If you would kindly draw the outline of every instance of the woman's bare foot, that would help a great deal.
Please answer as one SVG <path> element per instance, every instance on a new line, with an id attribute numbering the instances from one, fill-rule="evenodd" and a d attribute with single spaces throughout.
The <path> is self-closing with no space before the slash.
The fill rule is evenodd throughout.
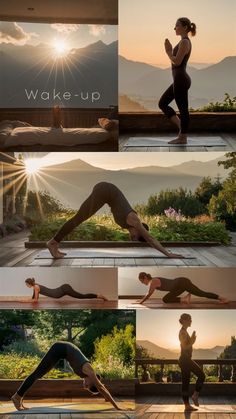
<path id="1" fill-rule="evenodd" d="M 63 258 L 66 254 L 66 253 L 59 251 L 59 243 L 57 242 L 53 239 L 51 239 L 51 240 L 47 242 L 47 247 L 53 257 L 54 258 L 58 259 Z"/>
<path id="2" fill-rule="evenodd" d="M 199 410 L 194 407 L 190 405 L 185 405 L 185 410 L 183 411 L 187 412 L 196 411 Z"/>
<path id="3" fill-rule="evenodd" d="M 218 300 L 220 304 L 228 304 L 230 301 L 227 299 L 221 296 L 219 296 Z"/>
<path id="4" fill-rule="evenodd" d="M 192 396 L 192 400 L 195 406 L 199 406 L 199 402 L 198 397 L 199 397 L 199 393 L 195 391 Z"/>
<path id="5" fill-rule="evenodd" d="M 187 144 L 187 136 L 186 134 L 182 134 L 180 133 L 177 138 L 168 142 L 168 144 Z"/>
<path id="6" fill-rule="evenodd" d="M 23 401 L 21 396 L 19 396 L 16 392 L 11 398 L 12 401 L 16 409 L 20 411 L 20 410 L 24 410 L 26 408 L 23 405 Z"/>
<path id="7" fill-rule="evenodd" d="M 188 304 L 190 304 L 191 300 L 191 293 L 188 293 L 186 296 L 181 298 L 181 303 Z"/>
<path id="8" fill-rule="evenodd" d="M 97 293 L 97 298 L 100 299 L 105 300 L 103 301 L 108 301 L 108 300 L 105 296 L 98 294 Z"/>

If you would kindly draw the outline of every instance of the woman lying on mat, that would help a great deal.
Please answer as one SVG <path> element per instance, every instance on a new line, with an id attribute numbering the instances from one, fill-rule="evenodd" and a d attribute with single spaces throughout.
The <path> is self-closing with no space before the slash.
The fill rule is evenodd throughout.
<path id="1" fill-rule="evenodd" d="M 45 296 L 48 297 L 57 299 L 61 298 L 65 296 L 69 296 L 78 299 L 101 299 L 104 301 L 109 301 L 103 295 L 99 294 L 87 293 L 89 294 L 83 294 L 76 291 L 68 284 L 64 284 L 56 288 L 52 289 L 40 284 L 36 283 L 34 278 L 27 278 L 25 281 L 26 286 L 33 289 L 33 292 L 32 299 L 23 300 L 20 302 L 38 302 L 40 294 Z"/>
<path id="2" fill-rule="evenodd" d="M 116 403 L 107 389 L 101 382 L 101 377 L 94 370 L 89 361 L 76 345 L 69 342 L 58 341 L 52 345 L 39 364 L 36 368 L 23 382 L 15 394 L 11 398 L 12 401 L 17 410 L 22 410 L 27 409 L 23 404 L 23 400 L 26 393 L 38 379 L 42 378 L 46 374 L 55 367 L 59 360 L 63 359 L 69 363 L 75 374 L 83 378 L 83 385 L 86 390 L 95 395 L 100 394 L 118 410 L 122 410 Z"/>
<path id="3" fill-rule="evenodd" d="M 163 297 L 162 301 L 165 303 L 179 303 L 190 304 L 192 295 L 200 297 L 204 297 L 210 299 L 214 299 L 219 301 L 219 303 L 225 304 L 229 302 L 228 300 L 223 297 L 211 292 L 206 292 L 202 290 L 193 284 L 189 279 L 184 277 L 180 277 L 173 279 L 166 278 L 160 277 L 153 277 L 149 274 L 145 272 L 141 272 L 139 275 L 139 279 L 142 284 L 150 286 L 149 287 L 148 293 L 139 301 L 133 304 L 142 304 L 151 297 L 155 290 L 164 291 L 168 291 L 168 293 Z M 186 291 L 188 293 L 185 297 L 180 297 L 181 294 Z"/>

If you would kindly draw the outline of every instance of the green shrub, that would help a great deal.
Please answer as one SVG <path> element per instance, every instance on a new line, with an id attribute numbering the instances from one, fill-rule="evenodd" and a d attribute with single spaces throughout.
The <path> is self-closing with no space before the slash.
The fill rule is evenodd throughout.
<path id="1" fill-rule="evenodd" d="M 179 242 L 188 241 L 216 241 L 225 244 L 230 244 L 230 239 L 229 234 L 226 229 L 224 222 L 217 222 L 207 218 L 206 221 L 202 221 L 198 218 L 184 218 L 180 220 L 172 219 L 165 216 L 145 216 L 141 219 L 148 224 L 150 228 L 150 232 L 152 236 L 161 241 L 175 241 Z M 94 216 L 91 221 L 82 224 L 71 233 L 65 240 L 77 240 L 84 241 L 88 240 L 95 241 L 125 241 L 129 240 L 129 236 L 127 232 L 121 229 L 113 220 L 112 216 Z M 48 220 L 32 228 L 31 231 L 30 240 L 47 240 L 55 235 L 56 231 L 62 226 L 66 219 L 59 218 L 51 222 Z"/>
<path id="2" fill-rule="evenodd" d="M 191 108 L 191 111 L 204 112 L 236 112 L 236 97 L 231 98 L 229 94 L 225 92 L 225 96 L 223 101 L 222 102 L 218 101 L 214 102 L 210 102 L 210 103 L 202 107 L 195 110 Z"/>

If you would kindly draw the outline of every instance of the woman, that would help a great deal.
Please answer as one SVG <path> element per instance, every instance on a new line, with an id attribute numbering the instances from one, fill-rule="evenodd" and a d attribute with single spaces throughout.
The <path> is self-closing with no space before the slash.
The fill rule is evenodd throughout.
<path id="1" fill-rule="evenodd" d="M 77 346 L 69 342 L 64 342 L 60 341 L 53 344 L 34 371 L 26 378 L 17 391 L 11 398 L 17 410 L 22 410 L 26 409 L 23 404 L 23 398 L 26 393 L 36 381 L 53 369 L 59 360 L 64 359 L 68 361 L 75 374 L 76 374 L 84 379 L 83 386 L 94 395 L 99 393 L 103 396 L 105 400 L 110 402 L 117 410 L 122 410 L 118 406 L 105 386 L 101 383 L 100 378 L 95 372 L 89 361 Z"/>
<path id="2" fill-rule="evenodd" d="M 189 279 L 184 277 L 180 277 L 173 279 L 166 278 L 160 277 L 153 277 L 149 274 L 145 272 L 139 273 L 139 279 L 142 284 L 150 286 L 148 292 L 141 300 L 135 303 L 143 304 L 147 299 L 151 297 L 155 290 L 166 291 L 170 291 L 162 298 L 163 302 L 168 303 L 181 303 L 190 304 L 192 294 L 193 295 L 217 300 L 221 303 L 228 303 L 228 300 L 214 293 L 204 291 L 194 285 Z M 189 293 L 184 297 L 180 297 L 181 294 L 186 291 Z"/>
<path id="3" fill-rule="evenodd" d="M 185 411 L 193 411 L 198 410 L 190 405 L 189 400 L 189 388 L 191 372 L 192 373 L 197 376 L 197 379 L 194 393 L 192 395 L 192 399 L 195 406 L 199 406 L 199 402 L 198 400 L 200 391 L 202 387 L 205 380 L 205 375 L 203 371 L 197 363 L 191 359 L 192 357 L 192 347 L 196 340 L 196 333 L 194 330 L 191 336 L 188 334 L 187 329 L 191 326 L 192 320 L 189 314 L 183 313 L 180 318 L 179 321 L 182 326 L 179 333 L 179 339 L 181 348 L 181 352 L 179 360 L 179 364 L 181 369 L 182 379 L 182 397 L 185 407 Z"/>
<path id="4" fill-rule="evenodd" d="M 173 49 L 171 43 L 167 38 L 165 41 L 165 50 L 171 62 L 172 68 L 173 82 L 160 98 L 159 105 L 160 108 L 163 112 L 179 129 L 179 133 L 177 138 L 169 142 L 171 144 L 187 144 L 187 137 L 189 122 L 188 97 L 188 91 L 191 85 L 191 79 L 187 73 L 186 68 L 191 52 L 191 42 L 188 36 L 190 32 L 192 36 L 196 35 L 196 24 L 191 22 L 187 17 L 182 17 L 177 20 L 174 30 L 175 28 L 176 35 L 181 37 L 180 42 Z M 180 120 L 174 109 L 169 106 L 169 105 L 175 98 L 175 100 L 180 113 Z"/>
<path id="5" fill-rule="evenodd" d="M 115 221 L 120 227 L 129 231 L 131 241 L 147 242 L 151 246 L 170 258 L 185 258 L 181 255 L 172 253 L 162 246 L 160 242 L 150 235 L 148 226 L 146 223 L 142 223 L 137 214 L 128 201 L 120 189 L 115 185 L 109 182 L 99 182 L 94 186 L 92 191 L 88 198 L 84 201 L 75 215 L 62 225 L 62 226 L 53 238 L 47 242 L 47 246 L 53 258 L 62 258 L 66 255 L 58 249 L 60 242 L 78 226 L 87 220 L 106 204 L 109 205 Z"/>
<path id="6" fill-rule="evenodd" d="M 64 284 L 54 289 L 48 288 L 43 285 L 36 283 L 34 278 L 27 278 L 25 281 L 26 286 L 33 289 L 33 294 L 32 299 L 28 300 L 22 300 L 22 302 L 38 302 L 40 294 L 51 298 L 56 298 L 56 299 L 60 298 L 64 296 L 68 296 L 73 297 L 79 299 L 97 299 L 95 298 L 101 299 L 105 301 L 107 301 L 107 299 L 103 296 L 104 295 L 88 293 L 90 294 L 82 294 L 76 291 L 68 284 Z"/>

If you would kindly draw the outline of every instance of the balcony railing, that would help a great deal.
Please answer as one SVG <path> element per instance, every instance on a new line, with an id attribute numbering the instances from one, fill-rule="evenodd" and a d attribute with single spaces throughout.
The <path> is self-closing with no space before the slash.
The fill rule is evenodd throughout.
<path id="1" fill-rule="evenodd" d="M 198 365 L 202 368 L 206 366 L 214 365 L 218 367 L 218 382 L 224 382 L 223 366 L 231 366 L 231 372 L 230 381 L 235 384 L 236 380 L 236 359 L 219 359 L 215 360 L 209 359 L 194 359 L 194 361 L 198 363 Z M 164 382 L 164 370 L 165 366 L 170 365 L 179 365 L 177 359 L 136 359 L 135 364 L 135 377 L 138 378 L 138 368 L 141 367 L 143 371 L 143 375 L 148 369 L 148 366 L 155 365 L 160 367 L 158 375 L 158 382 Z"/>

